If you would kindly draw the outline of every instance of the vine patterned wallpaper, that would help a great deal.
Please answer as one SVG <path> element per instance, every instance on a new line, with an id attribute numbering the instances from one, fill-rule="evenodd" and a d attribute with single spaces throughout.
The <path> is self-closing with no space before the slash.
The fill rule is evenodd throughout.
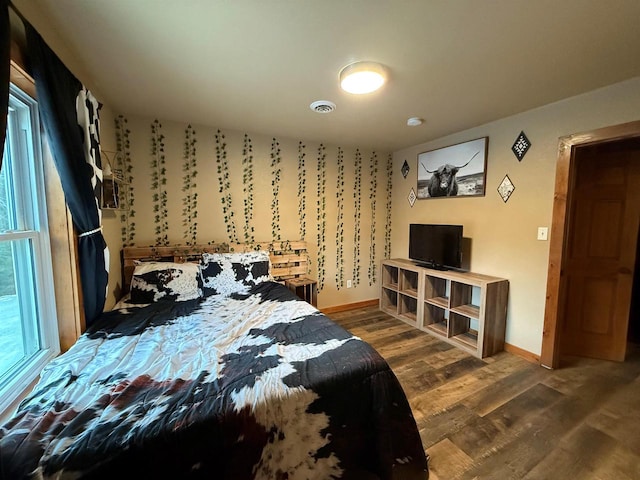
<path id="1" fill-rule="evenodd" d="M 344 287 L 344 252 L 345 248 L 344 221 L 344 211 L 345 205 L 344 190 L 344 153 L 342 148 L 338 147 L 337 160 L 337 177 L 336 184 L 337 212 L 336 223 L 337 227 L 336 236 L 336 268 L 335 283 L 338 290 Z"/>
<path id="2" fill-rule="evenodd" d="M 321 143 L 318 148 L 317 157 L 317 213 L 316 217 L 317 221 L 317 260 L 318 292 L 322 291 L 324 287 L 326 272 L 325 266 L 326 248 L 326 190 L 326 147 Z"/>
<path id="3" fill-rule="evenodd" d="M 123 245 L 154 245 L 235 242 L 306 240 L 309 245 L 310 275 L 318 280 L 320 304 L 340 304 L 377 298 L 380 261 L 390 253 L 391 221 L 392 156 L 385 152 L 375 152 L 362 147 L 335 146 L 263 135 L 133 117 L 118 116 L 115 121 L 117 146 L 129 187 L 121 195 L 125 208 L 120 216 Z M 368 202 L 363 197 L 363 186 L 368 184 Z M 387 159 L 384 168 L 379 168 L 380 157 Z M 306 221 L 314 212 L 315 224 Z M 353 288 L 346 288 L 349 279 Z"/>
<path id="4" fill-rule="evenodd" d="M 376 283 L 378 268 L 376 262 L 376 215 L 378 188 L 377 176 L 378 174 L 378 157 L 376 152 L 372 152 L 369 165 L 370 186 L 369 190 L 370 210 L 370 223 L 371 227 L 369 239 L 369 254 L 368 271 L 367 273 L 370 287 L 371 286 Z"/>
<path id="5" fill-rule="evenodd" d="M 183 210 L 182 210 L 184 238 L 187 245 L 195 245 L 197 237 L 197 227 L 198 213 L 197 202 L 198 194 L 196 188 L 197 186 L 195 181 L 197 174 L 197 169 L 196 132 L 189 124 L 185 131 L 184 147 L 183 178 L 183 183 L 182 190 L 184 194 L 183 199 Z"/>
<path id="6" fill-rule="evenodd" d="M 150 174 L 151 189 L 153 202 L 153 212 L 155 240 L 155 246 L 165 246 L 169 244 L 168 204 L 166 163 L 164 139 L 162 132 L 162 125 L 157 119 L 150 125 L 151 135 L 150 141 L 151 145 Z"/>
<path id="7" fill-rule="evenodd" d="M 134 245 L 135 239 L 135 200 L 133 188 L 131 186 L 134 179 L 134 175 L 131 155 L 130 132 L 127 123 L 127 119 L 120 115 L 115 118 L 115 127 L 116 147 L 117 151 L 115 168 L 122 172 L 122 177 L 125 181 L 121 187 L 120 193 L 120 204 L 127 207 L 120 211 L 121 239 L 123 246 L 130 246 Z"/>
<path id="8" fill-rule="evenodd" d="M 243 170 L 242 174 L 243 192 L 244 220 L 243 230 L 245 243 L 252 243 L 255 241 L 254 232 L 254 228 L 252 224 L 254 207 L 254 198 L 253 193 L 254 189 L 253 158 L 253 149 L 251 139 L 246 133 L 243 138 L 242 160 Z"/>
<path id="9" fill-rule="evenodd" d="M 356 149 L 354 163 L 354 191 L 353 195 L 354 199 L 354 224 L 353 247 L 353 271 L 352 275 L 353 283 L 353 287 L 357 287 L 360 282 L 360 278 L 361 228 L 362 188 L 361 190 L 362 176 L 362 155 L 358 149 Z"/>

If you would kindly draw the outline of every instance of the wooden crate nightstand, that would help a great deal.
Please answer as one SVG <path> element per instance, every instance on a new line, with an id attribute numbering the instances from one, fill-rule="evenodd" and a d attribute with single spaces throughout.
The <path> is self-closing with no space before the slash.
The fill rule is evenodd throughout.
<path id="1" fill-rule="evenodd" d="M 285 286 L 299 297 L 317 308 L 317 281 L 304 277 L 285 280 Z"/>

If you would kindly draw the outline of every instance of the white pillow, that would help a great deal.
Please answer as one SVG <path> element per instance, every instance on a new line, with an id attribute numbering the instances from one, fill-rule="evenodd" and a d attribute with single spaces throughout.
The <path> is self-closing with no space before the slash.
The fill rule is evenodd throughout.
<path id="1" fill-rule="evenodd" d="M 272 280 L 269 251 L 256 251 L 254 252 L 220 253 L 203 253 L 201 269 L 205 296 L 221 294 L 226 295 L 238 292 L 245 293 L 252 287 L 263 282 Z"/>
<path id="2" fill-rule="evenodd" d="M 151 303 L 161 300 L 184 301 L 202 297 L 202 279 L 199 265 L 195 263 L 149 262 L 140 262 L 134 269 L 130 292 L 131 294 L 130 303 Z"/>

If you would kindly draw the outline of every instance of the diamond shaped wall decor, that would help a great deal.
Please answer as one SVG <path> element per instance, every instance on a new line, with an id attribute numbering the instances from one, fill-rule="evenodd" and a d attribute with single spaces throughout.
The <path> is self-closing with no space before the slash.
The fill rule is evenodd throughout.
<path id="1" fill-rule="evenodd" d="M 507 174 L 502 181 L 498 187 L 497 190 L 499 194 L 505 203 L 507 202 L 515 188 L 514 184 L 511 181 Z"/>
<path id="2" fill-rule="evenodd" d="M 524 156 L 527 152 L 531 145 L 531 143 L 523 131 L 521 131 L 519 135 L 515 141 L 511 149 L 520 162 Z"/>
<path id="3" fill-rule="evenodd" d="M 407 163 L 406 158 L 401 169 L 402 174 L 404 178 L 406 178 L 410 170 L 409 164 Z"/>
<path id="4" fill-rule="evenodd" d="M 413 188 L 412 187 L 407 198 L 409 203 L 411 207 L 413 207 L 417 198 L 417 197 Z"/>

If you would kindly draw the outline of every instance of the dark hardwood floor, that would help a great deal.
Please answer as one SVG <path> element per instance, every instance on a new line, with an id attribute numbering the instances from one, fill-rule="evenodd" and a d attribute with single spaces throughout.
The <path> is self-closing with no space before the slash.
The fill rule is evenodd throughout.
<path id="1" fill-rule="evenodd" d="M 626 363 L 618 363 L 578 358 L 567 359 L 561 369 L 548 370 L 504 351 L 483 361 L 471 356 L 372 307 L 330 314 L 332 319 L 373 346 L 388 362 L 403 386 L 413 410 L 425 449 L 430 457 L 430 479 L 435 480 L 476 479 L 578 480 L 593 479 L 629 480 L 640 479 L 640 346 L 631 345 Z"/>

